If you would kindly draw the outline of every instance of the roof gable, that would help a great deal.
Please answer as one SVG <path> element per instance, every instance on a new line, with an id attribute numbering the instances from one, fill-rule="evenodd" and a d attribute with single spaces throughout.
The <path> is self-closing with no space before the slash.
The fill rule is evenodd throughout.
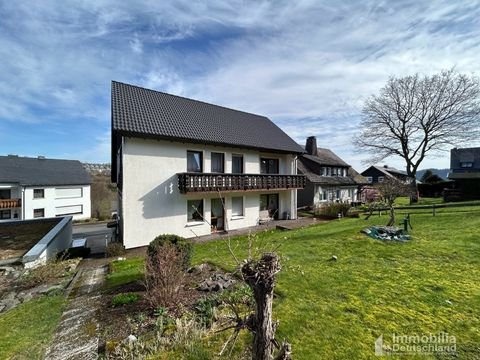
<path id="1" fill-rule="evenodd" d="M 91 183 L 91 179 L 79 161 L 75 160 L 64 160 L 40 158 L 34 158 L 14 156 L 0 156 L 0 183 L 17 183 L 24 186 L 50 186 L 73 185 L 83 185 Z"/>
<path id="2" fill-rule="evenodd" d="M 329 149 L 323 148 L 317 148 L 317 155 L 303 154 L 302 157 L 306 158 L 320 165 L 330 166 L 351 167 L 339 157 L 335 153 Z"/>
<path id="3" fill-rule="evenodd" d="M 239 147 L 286 153 L 303 153 L 302 148 L 277 126 L 266 117 L 223 107 L 122 83 L 112 81 L 112 133 L 134 136 L 149 137 L 198 143 L 205 143 Z"/>

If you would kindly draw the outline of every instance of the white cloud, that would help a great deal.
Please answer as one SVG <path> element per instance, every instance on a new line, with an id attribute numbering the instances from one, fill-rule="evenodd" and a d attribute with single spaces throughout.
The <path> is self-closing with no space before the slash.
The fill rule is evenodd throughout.
<path id="1" fill-rule="evenodd" d="M 476 71 L 480 60 L 480 28 L 476 25 L 480 14 L 480 1 L 454 2 L 443 0 L 429 2 L 407 1 L 348 1 L 334 3 L 330 1 L 211 1 L 207 2 L 142 0 L 134 3 L 109 0 L 83 1 L 72 3 L 48 0 L 40 2 L 5 2 L 0 5 L 0 56 L 2 60 L 0 79 L 0 121 L 21 122 L 84 121 L 91 124 L 91 131 L 85 137 L 92 137 L 99 125 L 109 123 L 110 80 L 114 79 L 253 112 L 267 115 L 300 143 L 309 135 L 318 135 L 320 145 L 328 138 L 328 146 L 359 168 L 362 155 L 352 150 L 351 139 L 356 132 L 363 102 L 366 97 L 378 91 L 390 75 L 403 75 L 417 72 L 430 73 L 454 66 L 461 72 Z M 109 147 L 103 138 L 94 150 L 105 153 L 100 158 L 108 158 Z M 448 166 L 445 160 L 430 158 L 429 163 Z"/>

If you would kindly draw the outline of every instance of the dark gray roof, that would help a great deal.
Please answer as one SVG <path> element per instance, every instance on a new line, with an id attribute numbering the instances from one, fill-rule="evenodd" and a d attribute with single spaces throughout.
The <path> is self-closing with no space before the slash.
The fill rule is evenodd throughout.
<path id="1" fill-rule="evenodd" d="M 329 149 L 323 148 L 317 148 L 317 156 L 307 154 L 303 154 L 302 156 L 319 164 L 322 165 L 334 166 L 349 167 L 350 165 L 345 162 L 339 157 Z"/>
<path id="2" fill-rule="evenodd" d="M 266 117 L 227 108 L 135 86 L 113 81 L 112 86 L 112 133 L 130 136 L 150 137 L 188 142 L 222 145 L 287 153 L 303 153 L 302 148 L 277 126 Z"/>
<path id="3" fill-rule="evenodd" d="M 8 155 L 10 156 L 0 156 L 0 183 L 17 183 L 24 186 L 49 186 L 72 185 L 81 185 L 90 184 L 91 180 L 87 173 L 84 169 L 80 161 L 74 160 L 63 160 L 40 158 L 35 158 L 23 157 Z"/>
<path id="4" fill-rule="evenodd" d="M 400 170 L 397 169 L 389 166 L 372 166 L 381 172 L 389 176 L 393 174 L 397 174 L 407 176 L 407 175 L 406 171 Z"/>

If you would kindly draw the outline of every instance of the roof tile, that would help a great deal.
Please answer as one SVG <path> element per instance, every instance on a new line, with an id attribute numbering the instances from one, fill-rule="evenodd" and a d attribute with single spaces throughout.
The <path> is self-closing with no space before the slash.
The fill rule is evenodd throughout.
<path id="1" fill-rule="evenodd" d="M 259 149 L 267 151 L 275 151 L 289 153 L 302 153 L 303 149 L 291 138 L 270 120 L 266 117 L 227 108 L 139 87 L 112 81 L 112 131 L 135 136 L 149 136 L 161 138 L 173 138 L 179 140 Z"/>

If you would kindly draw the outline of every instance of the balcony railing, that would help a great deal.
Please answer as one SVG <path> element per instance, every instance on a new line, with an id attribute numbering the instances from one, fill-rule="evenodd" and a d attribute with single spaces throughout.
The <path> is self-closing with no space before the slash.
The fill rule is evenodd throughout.
<path id="1" fill-rule="evenodd" d="M 185 194 L 195 192 L 207 192 L 246 191 L 273 190 L 296 189 L 303 189 L 306 184 L 306 179 L 304 175 L 287 175 L 265 174 L 223 174 L 201 173 L 178 173 L 178 186 L 181 193 Z"/>
<path id="2" fill-rule="evenodd" d="M 0 208 L 14 208 L 21 207 L 21 199 L 0 199 Z"/>

